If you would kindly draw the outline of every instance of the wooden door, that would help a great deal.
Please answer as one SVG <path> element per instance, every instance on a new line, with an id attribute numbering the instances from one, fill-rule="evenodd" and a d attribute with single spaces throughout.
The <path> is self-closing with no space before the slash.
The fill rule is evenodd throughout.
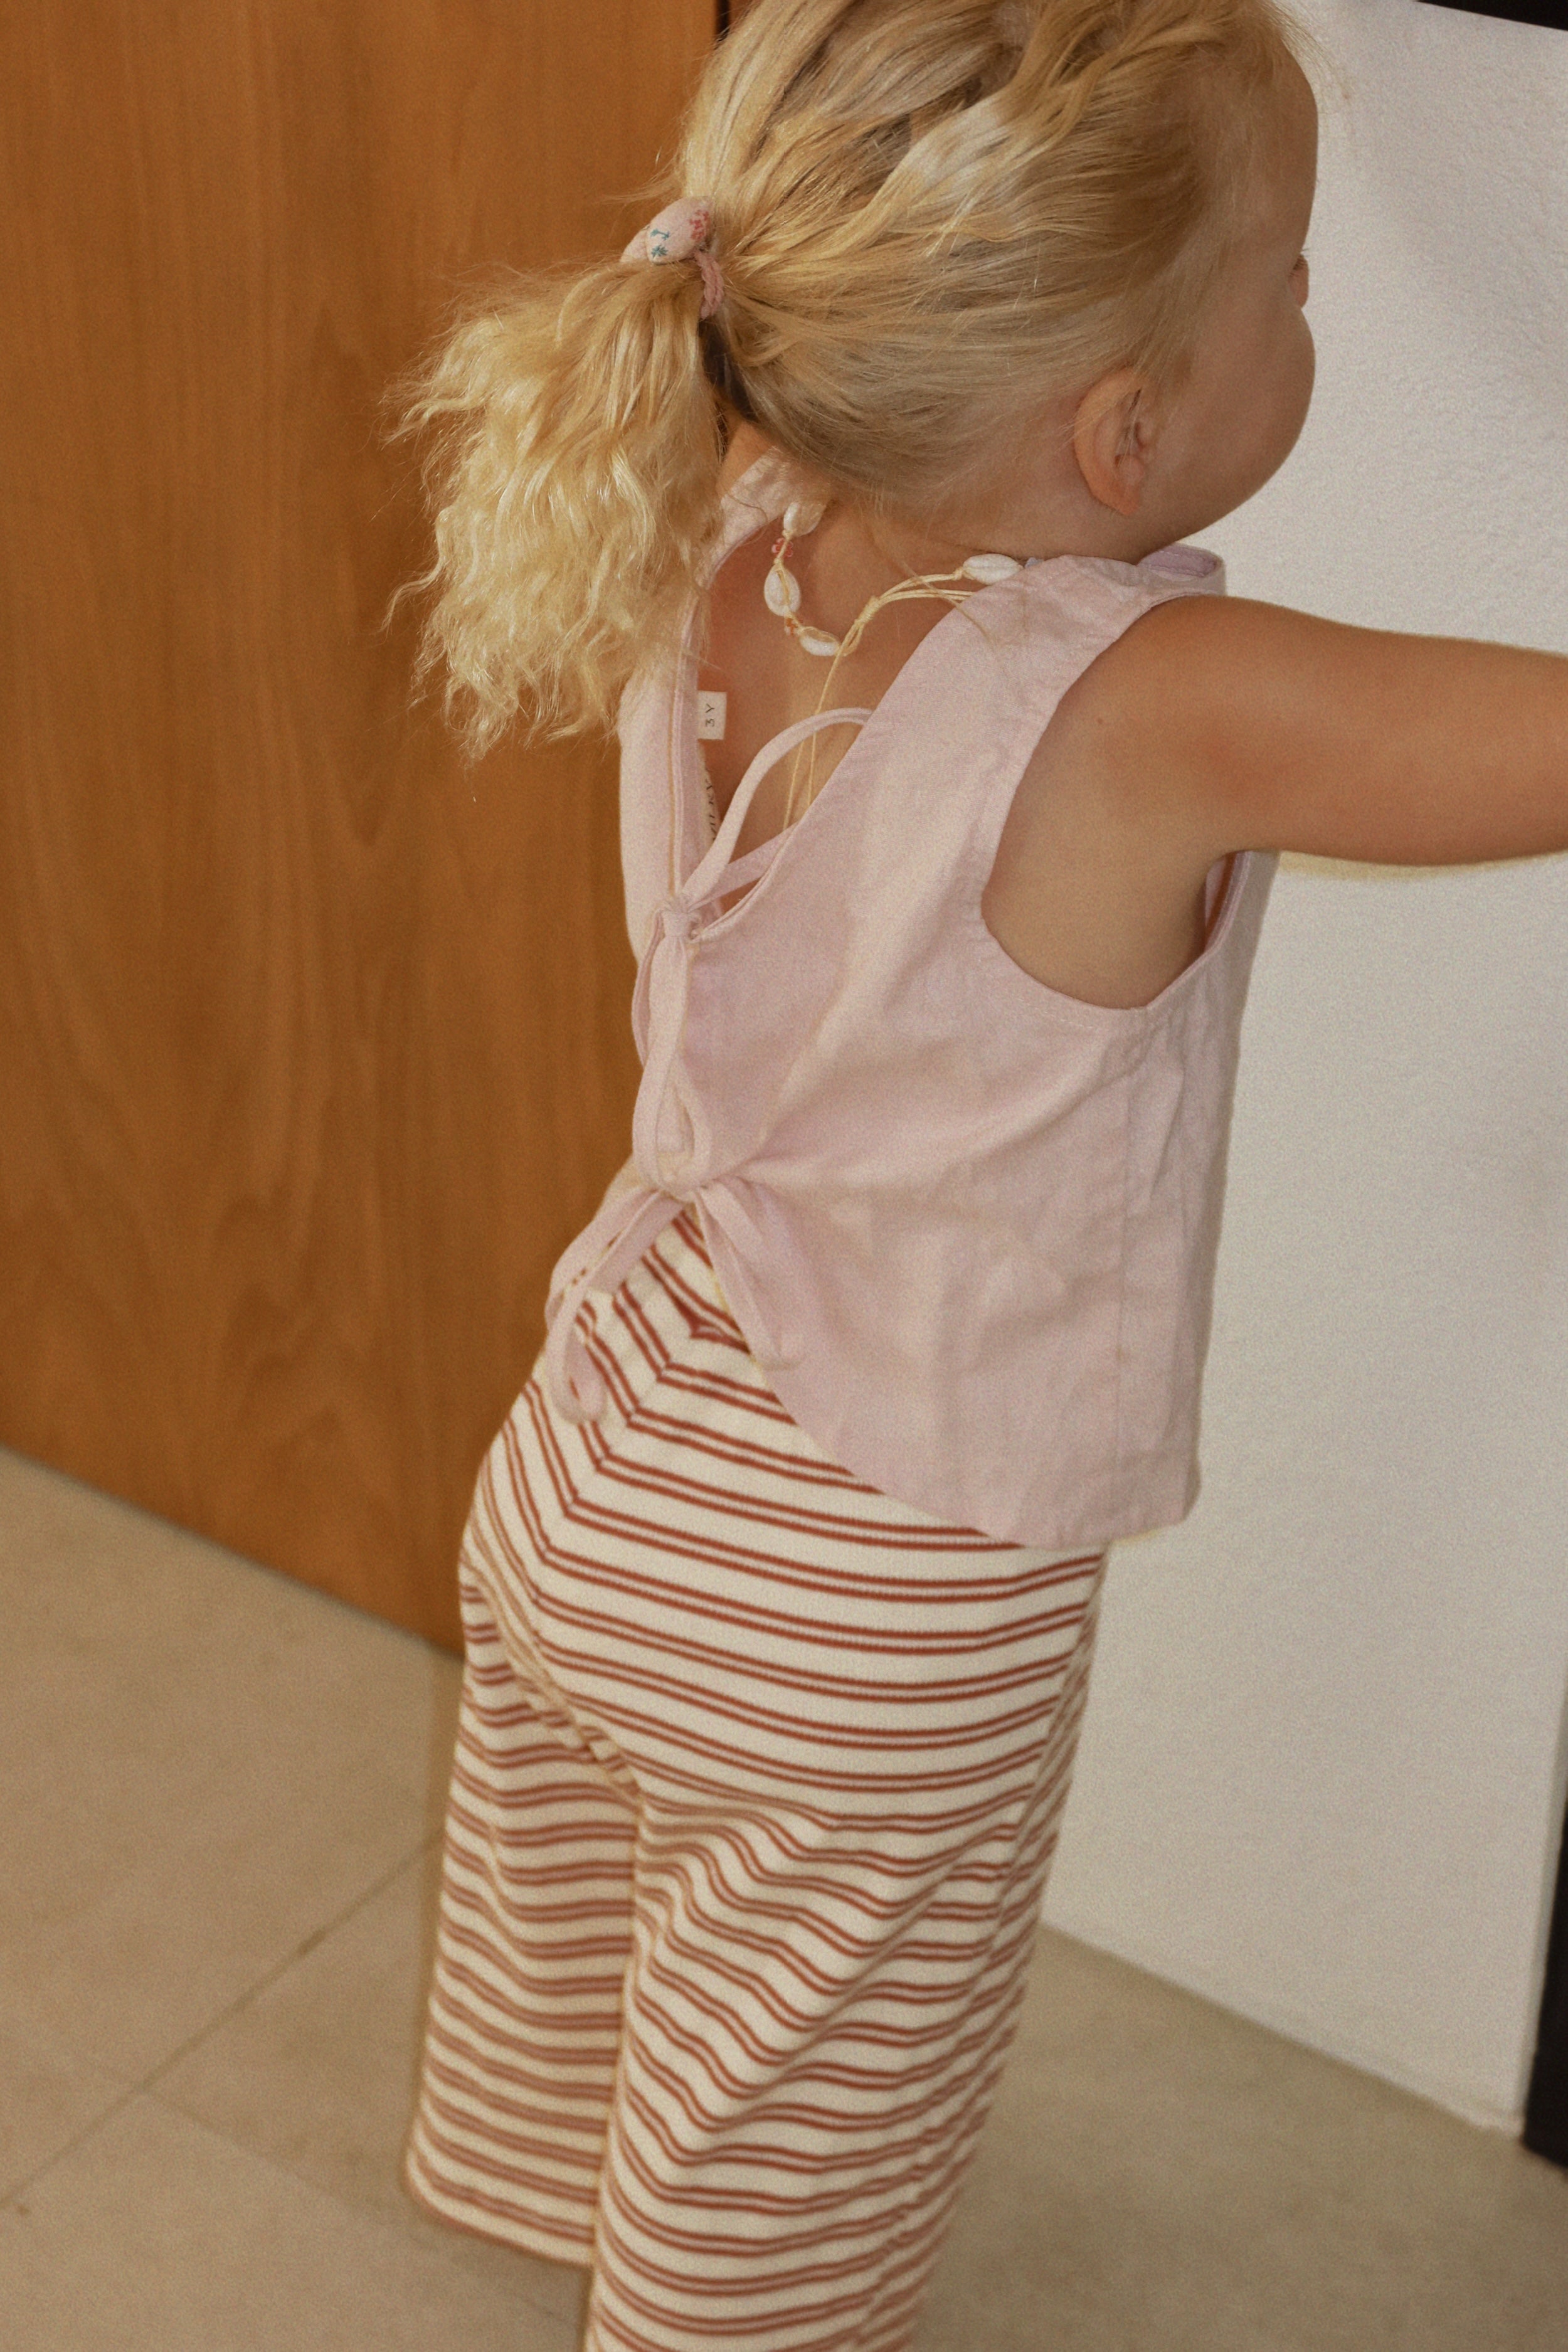
<path id="1" fill-rule="evenodd" d="M 618 246 L 649 209 L 638 200 L 712 32 L 714 0 L 28 0 L 0 31 L 0 121 L 10 167 L 0 191 L 0 264 L 6 293 L 0 467 L 0 1440 L 408 1626 L 455 1640 L 454 1550 L 478 1460 L 537 1351 L 546 1272 L 626 1151 L 635 1077 L 610 766 L 603 750 L 500 754 L 466 771 L 433 711 L 409 709 L 410 620 L 383 625 L 391 593 L 422 563 L 425 534 L 409 463 L 382 438 L 379 403 L 478 273 Z"/>

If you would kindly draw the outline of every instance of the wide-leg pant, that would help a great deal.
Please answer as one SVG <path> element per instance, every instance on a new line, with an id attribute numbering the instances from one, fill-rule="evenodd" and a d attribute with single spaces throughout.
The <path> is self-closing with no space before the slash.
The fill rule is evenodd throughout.
<path id="1" fill-rule="evenodd" d="M 540 2255 L 594 2266 L 584 2352 L 902 2352 L 1012 2036 L 1084 1703 L 1104 1555 L 1027 1552 L 939 1522 L 882 1496 L 832 1463 L 786 1414 L 742 1343 L 689 1213 L 682 1214 L 611 1298 L 594 1301 L 589 1349 L 611 1399 L 597 1423 L 567 1424 L 531 1382 L 486 1458 L 462 1553 L 467 1664 L 423 2081 L 406 2166 L 412 2190 L 441 2216 Z"/>

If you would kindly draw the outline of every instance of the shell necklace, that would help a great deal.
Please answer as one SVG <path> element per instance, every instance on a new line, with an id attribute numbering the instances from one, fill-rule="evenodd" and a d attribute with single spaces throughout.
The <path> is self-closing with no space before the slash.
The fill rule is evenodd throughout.
<path id="1" fill-rule="evenodd" d="M 972 554 L 954 571 L 938 574 L 911 575 L 867 603 L 842 638 L 800 621 L 801 588 L 787 562 L 795 541 L 815 530 L 826 510 L 825 503 L 803 500 L 791 503 L 784 511 L 781 537 L 774 543 L 772 564 L 763 583 L 763 598 L 769 610 L 781 619 L 803 652 L 825 658 L 841 658 L 855 648 L 874 614 L 892 602 L 935 597 L 957 605 L 977 588 L 1003 582 L 1025 568 L 1021 561 L 995 551 Z"/>
<path id="2" fill-rule="evenodd" d="M 841 638 L 800 620 L 801 588 L 787 562 L 795 541 L 815 530 L 826 509 L 824 501 L 796 500 L 785 507 L 763 593 L 767 608 L 782 621 L 803 652 L 832 662 L 816 709 L 823 710 L 839 662 L 855 649 L 874 614 L 894 602 L 936 598 L 956 606 L 981 587 L 995 584 L 1021 572 L 1026 564 L 999 551 L 971 554 L 956 570 L 940 574 L 910 575 L 868 602 Z M 786 830 L 810 805 L 816 794 L 816 761 L 817 738 L 814 735 L 794 755 L 782 824 Z M 804 798 L 799 793 L 803 752 L 807 769 Z"/>

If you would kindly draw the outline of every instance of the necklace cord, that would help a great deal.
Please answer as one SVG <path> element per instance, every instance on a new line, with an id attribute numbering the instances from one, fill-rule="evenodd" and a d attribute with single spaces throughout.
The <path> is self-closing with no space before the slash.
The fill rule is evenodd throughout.
<path id="1" fill-rule="evenodd" d="M 984 584 L 956 571 L 942 574 L 909 575 L 869 601 L 855 618 L 834 651 L 814 716 L 825 709 L 839 664 L 857 647 L 871 620 L 885 606 L 897 602 L 941 600 L 955 608 Z M 805 745 L 798 746 L 793 758 L 781 830 L 786 830 L 804 814 L 816 798 L 816 770 L 817 736 L 814 734 Z M 797 811 L 795 801 L 803 752 L 807 765 L 806 792 Z M 774 568 L 784 570 L 784 559 L 793 542 L 787 536 L 780 541 L 774 553 Z M 794 612 L 784 614 L 787 626 L 794 623 Z M 790 632 L 798 635 L 798 624 Z"/>
<path id="2" fill-rule="evenodd" d="M 807 498 L 787 503 L 763 587 L 763 601 L 805 653 L 830 658 L 830 666 L 814 716 L 823 711 L 840 662 L 856 648 L 870 621 L 883 607 L 895 602 L 939 599 L 955 607 L 980 588 L 1015 574 L 1025 568 L 1018 559 L 999 553 L 968 555 L 955 570 L 941 573 L 908 574 L 866 603 L 841 638 L 800 620 L 801 588 L 786 560 L 797 538 L 808 536 L 818 527 L 826 509 L 823 503 Z M 796 811 L 802 752 L 795 753 L 786 791 L 783 826 L 786 830 L 816 800 L 816 734 L 810 738 L 805 800 Z M 872 531 L 873 543 L 884 562 L 898 562 L 889 556 Z"/>

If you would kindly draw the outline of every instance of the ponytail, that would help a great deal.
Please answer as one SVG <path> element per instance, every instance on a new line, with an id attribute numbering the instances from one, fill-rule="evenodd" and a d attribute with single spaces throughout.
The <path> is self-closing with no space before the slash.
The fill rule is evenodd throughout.
<path id="1" fill-rule="evenodd" d="M 1317 47 L 1283 0 L 757 0 L 710 57 L 686 129 L 676 184 L 706 191 L 648 226 L 701 219 L 701 236 L 663 239 L 664 268 L 625 257 L 564 281 L 525 283 L 517 299 L 461 328 L 414 392 L 408 424 L 443 425 L 424 667 L 446 667 L 447 703 L 478 751 L 522 708 L 536 733 L 556 736 L 610 722 L 627 678 L 669 648 L 717 537 L 722 418 L 739 415 L 831 494 L 906 516 L 935 513 L 1057 400 L 1122 364 L 1175 383 L 1188 363 L 1210 291 L 1237 235 L 1258 152 L 1278 121 L 1285 78 Z"/>
<path id="2" fill-rule="evenodd" d="M 699 323 L 705 289 L 696 268 L 604 264 L 566 279 L 525 281 L 513 299 L 464 323 L 407 393 L 404 429 L 440 428 L 432 470 L 437 558 L 419 585 L 435 591 L 420 656 L 420 675 L 445 669 L 447 710 L 477 756 L 523 710 L 532 734 L 550 739 L 613 724 L 618 697 L 634 670 L 676 636 L 717 530 L 722 439 L 718 403 L 705 373 Z"/>

